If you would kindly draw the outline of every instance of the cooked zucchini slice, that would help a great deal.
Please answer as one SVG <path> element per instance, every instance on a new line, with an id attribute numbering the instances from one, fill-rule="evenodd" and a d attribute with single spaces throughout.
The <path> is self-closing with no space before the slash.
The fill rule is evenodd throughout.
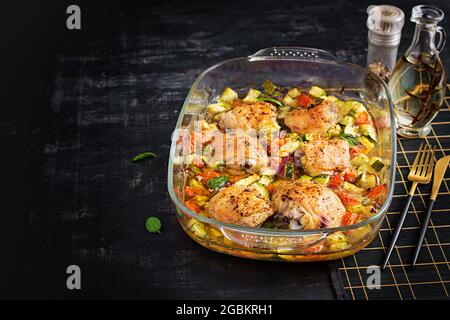
<path id="1" fill-rule="evenodd" d="M 334 102 L 337 102 L 338 101 L 337 97 L 333 96 L 326 96 L 321 98 L 323 98 L 323 100 Z"/>
<path id="2" fill-rule="evenodd" d="M 352 125 L 349 125 L 345 126 L 343 133 L 347 135 L 349 135 L 355 137 L 359 136 L 359 132 L 358 127 Z"/>
<path id="3" fill-rule="evenodd" d="M 328 134 L 332 137 L 337 136 L 339 136 L 341 132 L 341 126 L 338 124 L 335 125 L 335 126 L 328 130 Z"/>
<path id="4" fill-rule="evenodd" d="M 383 169 L 385 165 L 382 161 L 382 160 L 378 158 L 379 159 L 375 159 L 375 161 L 371 161 L 369 163 L 372 168 L 377 172 L 379 172 Z M 370 159 L 372 160 L 372 158 Z"/>
<path id="5" fill-rule="evenodd" d="M 199 196 L 195 196 L 195 200 L 198 205 L 203 208 L 206 203 L 209 199 L 209 197 L 208 196 L 204 196 L 198 195 Z"/>
<path id="6" fill-rule="evenodd" d="M 278 111 L 277 118 L 280 119 L 284 119 L 291 110 L 292 109 L 288 106 L 281 106 L 283 107 L 278 107 Z"/>
<path id="7" fill-rule="evenodd" d="M 215 103 L 208 105 L 207 109 L 208 113 L 213 114 L 221 113 L 227 111 L 228 111 L 228 107 L 222 103 L 218 102 L 220 103 Z"/>
<path id="8" fill-rule="evenodd" d="M 343 186 L 344 189 L 352 193 L 359 194 L 361 194 L 363 191 L 364 190 L 360 188 L 353 184 L 346 181 L 344 181 Z"/>
<path id="9" fill-rule="evenodd" d="M 290 97 L 295 99 L 296 98 L 301 95 L 300 89 L 299 91 L 297 88 L 293 88 L 289 90 L 287 94 Z"/>
<path id="10" fill-rule="evenodd" d="M 291 153 L 295 151 L 301 146 L 301 142 L 298 140 L 288 140 L 285 144 L 280 147 L 278 151 L 278 156 L 282 157 L 286 157 L 287 156 Z"/>
<path id="11" fill-rule="evenodd" d="M 359 138 L 359 140 L 363 145 L 368 153 L 370 151 L 374 148 L 374 143 L 370 141 L 367 137 L 362 136 L 362 137 Z"/>
<path id="12" fill-rule="evenodd" d="M 361 134 L 362 134 L 371 138 L 372 140 L 377 141 L 377 137 L 375 128 L 372 125 L 368 124 L 364 124 L 359 127 L 360 129 Z"/>
<path id="13" fill-rule="evenodd" d="M 370 172 L 371 170 L 371 168 L 369 164 L 368 163 L 364 163 L 360 165 L 357 170 L 357 175 L 360 176 L 364 173 L 366 172 Z"/>
<path id="14" fill-rule="evenodd" d="M 315 98 L 321 98 L 326 96 L 326 94 L 325 90 L 321 88 L 316 86 L 312 86 L 310 90 L 309 91 L 309 95 L 310 95 Z"/>
<path id="15" fill-rule="evenodd" d="M 367 111 L 364 105 L 360 102 L 356 101 L 352 101 L 351 106 L 352 104 L 352 108 L 351 111 L 355 116 L 355 117 L 359 114 Z"/>
<path id="16" fill-rule="evenodd" d="M 350 160 L 350 162 L 353 166 L 358 167 L 364 163 L 368 163 L 369 162 L 369 158 L 364 154 L 360 154 L 362 153 L 359 154 Z"/>
<path id="17" fill-rule="evenodd" d="M 251 88 L 244 99 L 242 100 L 245 102 L 255 102 L 257 98 L 261 95 L 261 92 L 259 90 L 253 89 Z"/>
<path id="18" fill-rule="evenodd" d="M 326 240 L 325 241 L 327 245 L 328 245 L 330 250 L 334 251 L 338 251 L 346 249 L 349 247 L 348 239 L 344 232 L 336 232 L 327 236 Z"/>
<path id="19" fill-rule="evenodd" d="M 288 133 L 285 135 L 285 139 L 290 140 L 299 140 L 300 138 L 300 137 L 297 133 L 293 132 L 289 132 L 291 133 Z"/>
<path id="20" fill-rule="evenodd" d="M 378 185 L 378 178 L 375 174 L 364 172 L 361 176 L 357 183 L 357 185 L 365 189 L 372 188 L 373 188 Z"/>
<path id="21" fill-rule="evenodd" d="M 336 102 L 336 104 L 338 107 L 339 112 L 341 116 L 343 116 L 348 115 L 353 108 L 353 101 L 344 101 L 340 100 Z"/>
<path id="22" fill-rule="evenodd" d="M 207 190 L 203 184 L 198 181 L 194 178 L 192 178 L 188 180 L 188 183 L 189 187 L 197 188 L 205 190 Z"/>
<path id="23" fill-rule="evenodd" d="M 310 176 L 306 175 L 301 175 L 303 176 L 300 176 L 298 180 L 301 181 L 308 181 L 314 179 Z"/>
<path id="24" fill-rule="evenodd" d="M 262 85 L 265 92 L 266 93 L 269 95 L 273 95 L 274 94 L 276 89 L 277 89 L 276 85 L 274 85 L 271 81 L 267 80 L 265 80 Z"/>
<path id="25" fill-rule="evenodd" d="M 311 180 L 324 185 L 328 185 L 330 179 L 330 175 L 322 175 L 315 177 Z"/>
<path id="26" fill-rule="evenodd" d="M 201 222 L 193 218 L 191 218 L 187 223 L 187 228 L 192 231 L 195 235 L 201 238 L 203 238 L 206 234 L 205 225 Z"/>
<path id="27" fill-rule="evenodd" d="M 282 103 L 287 106 L 294 107 L 298 106 L 297 105 L 297 101 L 291 97 L 287 94 L 282 100 Z"/>
<path id="28" fill-rule="evenodd" d="M 354 118 L 351 116 L 346 116 L 342 118 L 339 122 L 341 124 L 345 126 L 351 126 L 354 122 Z"/>
<path id="29" fill-rule="evenodd" d="M 231 104 L 232 102 L 238 98 L 238 94 L 232 89 L 228 87 L 223 91 L 223 92 L 220 98 L 219 97 L 219 101 L 227 104 Z"/>
<path id="30" fill-rule="evenodd" d="M 358 213 L 364 211 L 365 207 L 361 204 L 356 204 L 358 205 L 347 206 L 346 209 L 350 212 L 354 213 Z"/>
<path id="31" fill-rule="evenodd" d="M 259 180 L 260 180 L 260 176 L 256 174 L 255 174 L 240 180 L 235 183 L 235 185 L 242 186 L 247 186 L 251 185 Z"/>
<path id="32" fill-rule="evenodd" d="M 267 175 L 263 175 L 259 181 L 257 182 L 265 186 L 269 185 L 271 183 L 274 181 L 274 177 L 272 176 Z"/>

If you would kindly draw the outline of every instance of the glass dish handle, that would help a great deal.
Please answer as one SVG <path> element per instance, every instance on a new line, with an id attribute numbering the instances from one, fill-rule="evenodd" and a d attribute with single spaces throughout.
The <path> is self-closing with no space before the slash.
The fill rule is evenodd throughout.
<path id="1" fill-rule="evenodd" d="M 292 60 L 315 60 L 330 61 L 334 62 L 338 61 L 336 57 L 330 52 L 325 50 L 316 49 L 303 47 L 273 47 L 269 48 L 266 48 L 258 51 L 252 55 L 249 56 L 250 60 L 254 60 L 280 58 Z"/>
<path id="2" fill-rule="evenodd" d="M 437 44 L 436 43 L 436 48 L 440 54 L 446 42 L 446 34 L 445 29 L 439 26 L 436 29 L 436 31 L 439 35 L 439 40 Z"/>

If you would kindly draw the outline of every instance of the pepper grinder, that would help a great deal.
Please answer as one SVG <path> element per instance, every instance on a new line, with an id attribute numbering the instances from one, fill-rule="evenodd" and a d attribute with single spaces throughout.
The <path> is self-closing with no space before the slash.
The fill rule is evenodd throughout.
<path id="1" fill-rule="evenodd" d="M 404 14 L 402 10 L 392 5 L 373 5 L 368 7 L 367 11 L 368 15 L 367 23 L 368 33 L 368 42 L 367 65 L 368 69 L 377 74 L 385 81 L 388 81 L 397 60 L 398 47 L 401 37 L 401 33 L 404 23 Z"/>

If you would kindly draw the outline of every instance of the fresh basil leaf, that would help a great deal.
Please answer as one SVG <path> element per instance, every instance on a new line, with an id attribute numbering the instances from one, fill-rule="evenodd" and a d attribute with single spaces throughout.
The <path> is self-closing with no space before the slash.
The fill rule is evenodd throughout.
<path id="1" fill-rule="evenodd" d="M 347 141 L 350 145 L 354 146 L 359 145 L 359 143 L 358 139 L 357 139 L 351 135 L 348 134 L 344 134 L 344 133 L 340 135 L 341 138 Z"/>
<path id="2" fill-rule="evenodd" d="M 266 97 L 262 97 L 255 100 L 259 101 L 263 101 L 272 103 L 280 107 L 283 107 L 283 104 L 279 101 L 273 98 Z"/>
<path id="3" fill-rule="evenodd" d="M 145 152 L 140 154 L 139 154 L 133 157 L 131 161 L 134 162 L 136 162 L 146 158 L 152 157 L 156 157 L 156 154 L 152 152 Z"/>
<path id="4" fill-rule="evenodd" d="M 222 175 L 224 176 L 219 176 L 208 180 L 207 185 L 209 189 L 216 189 L 222 187 L 228 182 L 229 178 L 228 176 Z"/>
<path id="5" fill-rule="evenodd" d="M 161 222 L 158 218 L 154 217 L 150 217 L 148 218 L 147 219 L 145 225 L 148 232 L 153 233 L 161 233 L 160 228 L 161 230 Z"/>

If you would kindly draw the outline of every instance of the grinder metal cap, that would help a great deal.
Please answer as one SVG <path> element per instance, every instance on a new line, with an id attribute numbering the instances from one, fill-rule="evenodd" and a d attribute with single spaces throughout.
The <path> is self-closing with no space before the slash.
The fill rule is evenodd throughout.
<path id="1" fill-rule="evenodd" d="M 401 38 L 401 31 L 404 24 L 405 16 L 402 10 L 392 5 L 373 5 L 368 7 L 367 12 L 368 13 L 367 26 L 369 30 L 368 35 L 369 41 L 378 46 L 398 46 Z"/>

